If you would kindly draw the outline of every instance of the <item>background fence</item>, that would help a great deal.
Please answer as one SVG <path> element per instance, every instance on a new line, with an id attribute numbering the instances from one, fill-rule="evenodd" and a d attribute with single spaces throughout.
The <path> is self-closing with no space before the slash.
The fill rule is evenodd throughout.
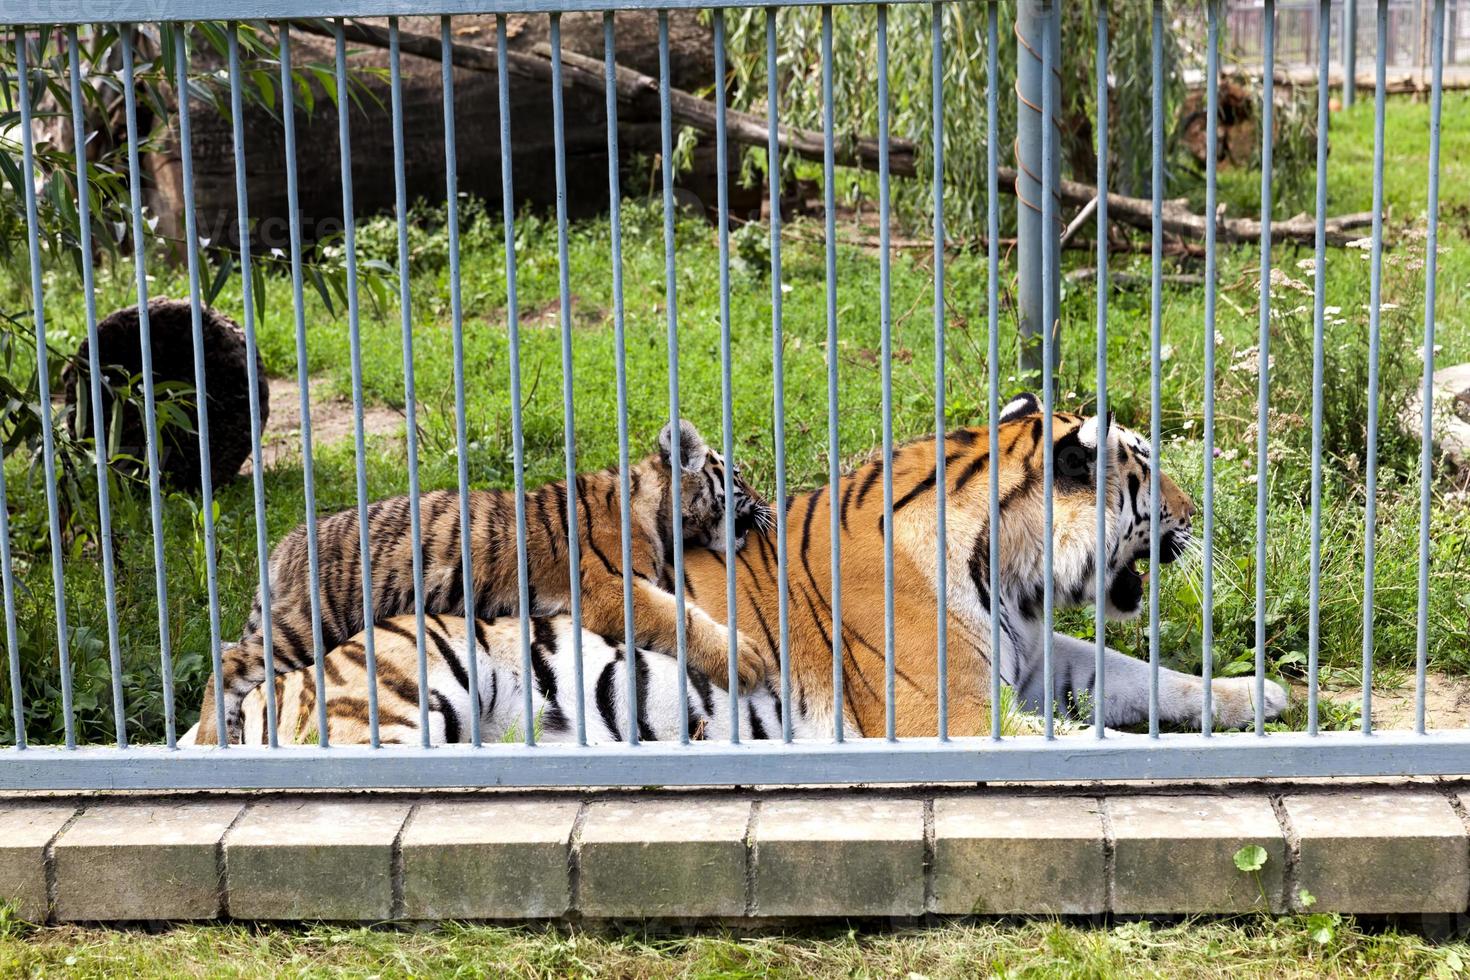
<path id="1" fill-rule="evenodd" d="M 931 149 L 933 300 L 930 305 L 936 361 L 933 374 L 937 511 L 934 562 L 935 680 L 931 694 L 938 702 L 935 731 L 923 737 L 897 737 L 909 724 L 900 722 L 894 689 L 908 664 L 901 663 L 902 634 L 913 629 L 895 610 L 894 333 L 900 329 L 892 298 L 894 243 L 889 180 L 891 99 L 917 98 L 889 91 L 889 7 L 876 7 L 877 116 L 875 156 L 880 350 L 872 369 L 881 373 L 885 726 L 858 733 L 837 728 L 798 738 L 805 706 L 794 699 L 790 523 L 797 512 L 776 506 L 773 564 L 778 600 L 770 644 L 778 655 L 781 736 L 767 742 L 691 740 L 687 724 L 677 742 L 640 741 L 637 670 L 626 671 L 622 698 L 628 741 L 618 744 L 539 744 L 531 685 L 526 683 L 517 742 L 501 745 L 479 729 L 477 659 L 467 646 L 472 724 L 464 744 L 378 746 L 376 701 L 371 706 L 374 744 L 312 747 L 179 748 L 171 637 L 177 628 L 171 607 L 159 480 L 159 392 L 153 389 L 148 316 L 142 316 L 142 385 L 147 429 L 147 497 L 151 516 L 153 568 L 113 569 L 105 456 L 97 455 L 100 533 L 96 558 L 79 559 L 66 546 L 57 491 L 52 413 L 43 411 L 42 453 L 57 637 L 69 637 L 65 571 L 69 562 L 100 560 L 107 574 L 109 643 L 117 745 L 82 745 L 74 726 L 70 642 L 56 649 L 56 680 L 63 698 L 63 745 L 36 744 L 27 738 L 9 526 L 0 525 L 8 650 L 16 745 L 0 754 L 0 787 L 394 786 L 506 784 L 641 784 L 1200 777 L 1462 772 L 1470 732 L 1426 732 L 1424 703 L 1431 625 L 1431 500 L 1435 489 L 1431 412 L 1424 412 L 1419 473 L 1416 732 L 1374 732 L 1370 695 L 1373 687 L 1376 432 L 1383 253 L 1383 79 L 1392 4 L 1380 1 L 1376 10 L 1378 96 L 1370 241 L 1371 295 L 1368 298 L 1373 367 L 1368 379 L 1368 480 L 1362 517 L 1367 551 L 1362 580 L 1362 703 L 1360 732 L 1331 732 L 1318 729 L 1321 561 L 1322 562 L 1322 394 L 1329 382 L 1324 376 L 1328 98 L 1324 87 L 1318 100 L 1313 335 L 1310 610 L 1305 731 L 1267 733 L 1268 546 L 1272 532 L 1267 479 L 1256 479 L 1253 731 L 1245 734 L 1212 733 L 1214 559 L 1203 561 L 1203 640 L 1202 734 L 1162 731 L 1160 685 L 1163 636 L 1160 618 L 1160 464 L 1152 467 L 1146 704 L 1138 718 L 1147 733 L 1119 734 L 1098 725 L 1087 736 L 1057 744 L 1057 705 L 1048 693 L 1037 706 L 1043 714 L 1042 732 L 1033 738 L 1003 733 L 1007 697 L 1001 683 L 1051 692 L 1064 682 L 1056 663 L 1083 664 L 1082 654 L 1053 636 L 1053 410 L 1062 406 L 1057 375 L 1056 332 L 1042 328 L 1045 586 L 1038 663 L 989 672 L 988 724 L 972 731 L 948 732 L 951 652 L 975 642 L 970 631 L 988 633 L 992 650 L 1002 648 L 998 535 L 989 536 L 989 583 L 973 578 L 974 597 L 987 596 L 989 619 L 968 612 L 966 636 L 952 636 L 953 607 L 970 583 L 953 567 L 944 499 L 953 479 L 945 471 L 947 309 L 944 141 Z M 1062 38 L 1057 5 L 1025 2 L 1015 24 L 1002 23 L 999 5 L 964 3 L 931 5 L 932 86 L 927 94 L 937 133 L 945 130 L 945 76 L 941 68 L 946 10 L 951 17 L 984 16 L 990 80 L 996 78 L 999 46 L 1015 43 L 1019 69 L 1017 294 L 1023 324 L 1056 324 L 1061 264 L 1060 91 L 1042 80 L 1056 77 L 1063 44 L 1097 44 L 1096 131 L 1105 151 L 1096 154 L 1097 186 L 1108 187 L 1107 51 L 1110 42 L 1107 16 L 1097 18 L 1096 38 Z M 440 45 L 451 54 L 455 37 L 454 13 L 498 13 L 495 51 L 499 106 L 506 341 L 517 527 L 521 677 L 531 678 L 536 669 L 529 620 L 522 318 L 517 299 L 519 261 L 510 93 L 518 81 L 508 49 L 508 13 L 550 17 L 566 479 L 573 480 L 579 466 L 571 345 L 574 343 L 567 218 L 565 125 L 562 97 L 568 67 L 560 49 L 559 16 L 554 5 L 440 0 L 412 13 L 441 13 Z M 193 23 L 224 31 L 242 282 L 253 283 L 240 24 L 220 25 L 218 6 L 196 0 L 12 0 L 5 15 L 17 24 L 165 21 L 148 31 L 181 91 L 190 89 L 189 33 L 171 25 Z M 300 383 L 305 520 L 315 526 L 308 350 L 317 326 L 307 324 L 296 153 L 307 135 L 297 131 L 291 58 L 291 31 L 284 18 L 325 17 L 325 19 L 409 14 L 404 4 L 370 0 L 318 0 L 306 5 L 285 0 L 252 0 L 228 12 L 243 19 L 270 21 L 286 147 L 287 194 L 292 222 L 289 250 L 295 344 Z M 820 59 L 827 111 L 821 136 L 827 350 L 837 351 L 840 338 L 836 180 L 838 160 L 852 160 L 832 119 L 833 7 L 822 7 L 820 52 L 783 50 L 777 8 L 766 8 L 768 158 L 799 136 L 781 128 L 782 94 L 778 86 L 781 59 Z M 628 484 L 631 457 L 616 54 L 618 15 L 604 16 L 610 239 L 626 632 L 633 633 L 633 588 Z M 152 574 L 156 586 L 165 746 L 130 745 L 120 658 L 114 574 Z M 360 280 L 349 112 L 338 114 L 345 278 L 343 283 L 351 363 L 357 508 L 362 529 L 361 552 L 364 578 L 373 552 L 365 518 L 369 506 Z M 963 294 L 964 316 L 985 320 L 988 403 L 978 407 L 994 444 L 1005 377 L 1001 366 L 1001 186 L 997 127 L 1002 97 L 992 83 L 987 94 L 987 226 L 985 287 Z M 1151 459 L 1163 461 L 1161 376 L 1166 353 L 1161 341 L 1165 264 L 1163 4 L 1154 4 L 1152 22 Z M 673 171 L 676 102 L 669 82 L 669 17 L 658 16 L 664 299 L 669 386 L 666 417 L 675 421 L 680 415 L 681 294 Z M 783 336 L 783 215 L 780 168 L 770 167 L 767 210 L 774 500 L 789 498 L 784 360 L 791 354 Z M 81 87 L 83 42 L 87 39 L 73 26 L 60 35 L 31 28 L 12 39 L 19 79 L 31 79 L 42 37 L 65 46 L 72 95 L 81 236 L 75 243 L 84 283 L 91 350 L 98 349 Z M 466 436 L 467 356 L 464 347 L 454 99 L 444 99 L 448 271 L 444 280 L 454 341 L 457 486 L 471 487 L 471 447 Z M 1431 15 L 1432 82 L 1424 282 L 1423 399 L 1433 401 L 1441 89 L 1447 0 L 1437 0 Z M 415 503 L 409 519 L 414 553 L 421 554 L 419 400 L 415 393 L 414 312 L 429 301 L 411 291 L 409 222 L 400 220 L 395 245 L 404 386 L 407 490 Z M 731 248 L 728 195 L 733 174 L 721 163 L 716 204 L 721 290 L 719 346 L 723 378 L 721 443 L 726 459 L 740 458 L 732 396 Z M 255 289 L 241 288 L 252 442 L 253 528 L 260 589 L 266 592 L 270 530 L 266 520 L 266 479 L 256 372 Z M 187 612 L 208 617 L 211 662 L 215 674 L 221 669 L 216 514 L 209 471 L 207 399 L 198 398 L 201 453 L 199 523 L 210 596 L 207 608 Z M 132 242 L 146 243 L 135 33 L 120 32 Z M 1258 354 L 1257 459 L 1269 460 L 1272 398 L 1273 273 L 1279 271 L 1271 249 L 1261 249 Z M 47 360 L 47 283 L 37 219 L 38 193 L 53 193 L 23 177 L 40 404 L 51 401 Z M 1109 197 L 1096 201 L 1096 409 L 1105 418 L 1108 408 Z M 1203 342 L 1202 536 L 1205 555 L 1214 555 L 1216 390 L 1215 344 Z M 1269 242 L 1273 220 L 1271 69 L 1279 54 L 1273 3 L 1265 3 L 1261 53 L 1266 67 L 1261 144 L 1260 233 Z M 407 215 L 400 23 L 388 21 L 396 213 Z M 832 700 L 840 717 L 845 683 L 841 580 L 853 574 L 839 556 L 843 537 L 836 510 L 832 510 Z M 1222 10 L 1210 6 L 1205 214 L 1215 214 L 1217 114 L 1214 110 Z M 830 435 L 827 478 L 833 500 L 842 481 L 838 357 L 828 357 L 826 424 Z M 197 241 L 189 98 L 176 104 L 188 242 Z M 43 88 L 23 85 L 14 90 L 24 176 L 36 173 L 33 126 Z M 1217 223 L 1204 222 L 1204 320 L 1198 326 L 1203 338 L 1215 337 Z M 413 568 L 414 608 L 417 617 L 418 701 L 423 731 L 429 726 L 425 677 L 425 585 L 420 561 Z M 187 249 L 198 389 L 204 387 L 201 324 L 205 288 L 195 249 Z M 320 75 L 345 94 L 352 89 L 347 66 L 348 41 L 345 20 L 331 22 L 336 61 Z M 1098 611 L 1094 641 L 1087 642 L 1094 676 L 1111 676 L 1122 654 L 1110 654 Z M 726 161 L 731 112 L 722 85 L 714 86 L 717 158 Z M 139 246 L 133 252 L 136 300 L 145 309 L 149 299 L 151 257 Z M 711 19 L 717 79 L 725 77 L 726 18 L 731 14 L 716 8 Z M 684 547 L 677 532 L 672 550 L 672 583 L 681 610 L 694 599 L 684 592 Z M 1332 54 L 1326 3 L 1319 8 L 1316 63 L 1326 74 Z M 678 644 L 678 711 L 688 710 L 684 636 Z M 1100 723 L 1111 703 L 1104 687 L 1080 711 Z M 1000 523 L 999 481 L 989 481 L 989 525 Z M 91 366 L 96 431 L 103 431 L 96 359 Z M 1096 541 L 1099 555 L 1108 548 L 1104 505 L 1097 508 Z M 311 593 L 321 594 L 316 545 L 312 544 Z M 315 649 L 315 680 L 323 690 L 322 658 L 328 651 Z M 585 703 L 579 695 L 575 732 L 585 733 Z M 579 519 L 573 503 L 565 515 L 574 542 Z M 453 86 L 452 57 L 444 57 L 443 87 Z M 735 596 L 736 561 L 728 562 L 728 596 Z M 472 576 L 468 540 L 463 551 L 463 576 Z M 1104 587 L 1106 563 L 1097 560 L 1096 587 Z M 821 418 L 800 418 L 801 426 L 821 426 Z M 368 675 L 374 671 L 371 643 L 366 653 Z M 618 9 L 657 7 L 630 1 Z M 202 718 L 202 725 L 222 725 L 222 718 Z M 1228 18 L 1232 30 L 1239 22 L 1233 5 Z M 879 675 L 870 671 L 864 683 L 877 683 Z M 578 651 L 577 690 L 583 689 Z"/>
<path id="2" fill-rule="evenodd" d="M 1391 0 L 1388 6 L 1386 58 L 1389 69 L 1412 67 L 1429 70 L 1432 59 L 1431 38 L 1443 37 L 1445 65 L 1464 65 L 1470 62 L 1470 6 L 1462 0 L 1447 0 L 1443 32 L 1434 30 L 1435 7 L 1432 0 Z M 1281 0 L 1277 5 L 1278 32 L 1281 39 L 1277 52 L 1277 63 L 1283 67 L 1315 64 L 1321 5 L 1313 0 Z M 1347 19 L 1352 17 L 1357 39 L 1356 60 L 1365 65 L 1377 56 L 1373 3 L 1358 2 L 1353 10 L 1345 0 L 1334 0 L 1327 15 L 1331 33 L 1329 43 L 1334 60 L 1341 64 L 1346 56 L 1343 41 Z M 1238 56 L 1258 63 L 1262 57 L 1264 1 L 1260 0 L 1228 0 L 1228 35 L 1231 49 Z"/>

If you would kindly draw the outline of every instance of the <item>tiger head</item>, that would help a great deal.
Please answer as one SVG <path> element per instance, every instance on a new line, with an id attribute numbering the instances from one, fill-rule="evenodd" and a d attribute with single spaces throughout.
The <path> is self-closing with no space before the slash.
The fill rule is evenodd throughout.
<path id="1" fill-rule="evenodd" d="M 682 472 L 682 530 L 686 544 L 705 547 L 718 552 L 725 551 L 725 522 L 726 518 L 725 475 L 726 463 L 722 455 L 709 447 L 693 424 L 681 418 L 679 429 L 679 461 Z M 750 531 L 767 531 L 774 523 L 774 514 L 770 505 L 751 488 L 742 477 L 738 466 L 732 466 L 734 533 L 734 549 L 740 551 Z M 671 464 L 673 425 L 666 424 L 659 436 L 659 459 L 666 472 Z"/>
<path id="2" fill-rule="evenodd" d="M 1095 600 L 1096 525 L 1095 521 L 1099 418 L 1057 412 L 1053 417 L 1054 523 L 1054 592 L 1058 605 L 1081 605 Z M 1141 612 L 1145 581 L 1139 562 L 1146 570 L 1150 554 L 1150 501 L 1151 449 L 1148 439 L 1112 421 L 1111 414 L 1106 422 L 1108 518 L 1106 553 L 1107 567 L 1105 607 L 1108 618 L 1127 619 Z M 1191 541 L 1191 521 L 1196 507 L 1187 494 L 1165 473 L 1160 472 L 1160 563 L 1172 563 L 1185 553 Z M 1028 393 L 1013 398 L 1001 413 L 1000 424 L 1040 425 L 1042 408 L 1036 396 Z M 1040 482 L 1040 463 L 1035 466 L 1038 486 Z"/>

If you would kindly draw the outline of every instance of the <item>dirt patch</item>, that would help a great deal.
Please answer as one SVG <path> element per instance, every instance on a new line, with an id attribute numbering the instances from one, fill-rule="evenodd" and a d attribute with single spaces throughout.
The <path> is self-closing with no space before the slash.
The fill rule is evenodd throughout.
<path id="1" fill-rule="evenodd" d="M 1426 728 L 1433 730 L 1470 729 L 1470 677 L 1429 672 L 1426 677 Z M 1416 696 L 1414 675 L 1410 671 L 1399 685 L 1392 687 L 1375 687 L 1372 696 L 1372 717 L 1375 730 L 1414 730 L 1416 718 Z M 1321 699 L 1344 703 L 1358 700 L 1362 695 L 1359 687 L 1324 688 L 1321 692 Z M 1306 701 L 1307 686 L 1293 684 L 1292 699 Z"/>
<path id="2" fill-rule="evenodd" d="M 269 419 L 262 436 L 262 462 L 267 471 L 282 460 L 301 457 L 300 407 L 300 387 L 294 379 L 270 378 L 269 383 Z M 311 394 L 312 443 L 314 452 L 352 440 L 355 434 L 352 400 L 326 394 L 326 382 L 313 379 Z M 389 436 L 399 440 L 404 437 L 405 417 L 401 411 L 381 406 L 366 406 L 363 422 L 365 436 Z M 252 462 L 248 457 L 241 470 L 242 475 L 252 472 Z"/>
<path id="3" fill-rule="evenodd" d="M 560 329 L 562 312 L 560 299 L 556 298 L 545 303 L 521 310 L 520 323 L 529 328 Z M 585 301 L 581 296 L 572 293 L 569 304 L 573 329 L 597 328 L 607 320 L 607 311 L 596 305 Z M 504 311 L 499 311 L 499 318 L 504 320 Z"/>

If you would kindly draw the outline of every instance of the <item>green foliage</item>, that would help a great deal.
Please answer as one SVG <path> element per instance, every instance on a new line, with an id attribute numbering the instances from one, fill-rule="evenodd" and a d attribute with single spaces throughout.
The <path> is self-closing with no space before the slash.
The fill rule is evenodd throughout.
<path id="1" fill-rule="evenodd" d="M 437 976 L 728 978 L 971 977 L 1103 977 L 1142 976 L 1292 980 L 1330 976 L 1377 977 L 1453 976 L 1462 973 L 1470 951 L 1462 936 L 1433 939 L 1415 930 L 1413 922 L 1368 925 L 1343 916 L 1330 944 L 1318 943 L 1300 917 L 1251 917 L 1090 923 L 1071 920 L 978 920 L 886 928 L 816 927 L 727 932 L 716 929 L 677 930 L 667 933 L 451 924 L 407 930 L 337 926 L 183 925 L 161 930 L 50 928 L 0 938 L 0 971 L 17 976 L 209 976 L 272 977 L 283 975 L 412 977 Z"/>
<path id="2" fill-rule="evenodd" d="M 1237 850 L 1233 856 L 1233 860 L 1237 869 L 1243 872 L 1252 873 L 1259 872 L 1265 865 L 1268 859 L 1268 855 L 1265 849 L 1258 845 L 1248 845 Z"/>
<path id="3" fill-rule="evenodd" d="M 945 220 L 952 237 L 979 237 L 986 221 L 987 143 L 987 90 L 995 85 L 1000 112 L 997 127 L 1003 165 L 1014 166 L 1016 52 L 1014 0 L 1002 0 L 998 12 L 998 79 L 988 79 L 988 4 L 943 4 Z M 894 182 L 893 201 L 900 219 L 914 226 L 926 225 L 933 210 L 930 183 L 933 154 L 931 4 L 904 4 L 888 8 L 890 133 L 916 144 L 918 180 Z M 1106 3 L 1111 41 L 1108 71 L 1115 81 L 1110 144 L 1112 187 L 1127 193 L 1144 193 L 1151 175 L 1151 11 L 1148 5 L 1110 0 Z M 1058 107 L 1063 173 L 1090 184 L 1095 178 L 1095 47 L 1097 7 L 1092 3 L 1062 4 L 1062 105 Z M 839 144 L 851 146 L 858 137 L 877 133 L 877 9 L 871 6 L 852 6 L 833 9 L 834 109 Z M 820 131 L 823 115 L 820 50 L 821 10 L 814 7 L 793 7 L 779 11 L 778 87 L 782 123 Z M 763 112 L 767 92 L 764 9 L 746 8 L 726 12 L 734 108 Z M 1178 33 L 1166 28 L 1163 41 L 1165 120 L 1171 130 L 1183 91 L 1178 69 L 1181 53 Z M 877 194 L 872 175 L 841 174 L 838 192 L 844 203 L 857 204 Z M 763 149 L 749 148 L 744 173 L 748 181 L 765 168 Z"/>

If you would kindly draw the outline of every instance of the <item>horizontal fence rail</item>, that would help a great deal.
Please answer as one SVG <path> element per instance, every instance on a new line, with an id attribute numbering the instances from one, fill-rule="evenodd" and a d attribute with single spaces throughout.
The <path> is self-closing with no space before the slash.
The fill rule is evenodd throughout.
<path id="1" fill-rule="evenodd" d="M 819 262 L 826 360 L 808 399 L 786 371 L 798 344 L 782 301 L 800 278 L 782 247 L 817 226 L 783 212 L 782 166 L 766 166 L 763 256 L 732 216 L 734 109 L 724 84 L 713 85 L 717 244 L 719 475 L 677 476 L 710 456 L 681 437 L 683 409 L 706 392 L 681 390 L 681 362 L 715 357 L 682 335 L 702 281 L 682 262 L 677 167 L 683 142 L 673 78 L 670 12 L 706 10 L 716 79 L 730 78 L 730 18 L 757 17 L 764 46 L 766 161 L 781 161 L 794 133 L 783 120 L 782 65 L 809 55 L 783 46 L 781 8 L 743 0 L 599 3 L 603 57 L 572 56 L 561 46 L 566 0 L 10 0 L 12 80 L 41 426 L 40 477 L 10 459 L 0 468 L 0 567 L 14 743 L 0 749 L 0 789 L 671 785 L 1444 774 L 1470 770 L 1470 731 L 1428 731 L 1436 464 L 1433 411 L 1445 0 L 1434 0 L 1419 431 L 1414 731 L 1380 731 L 1373 726 L 1383 280 L 1387 0 L 1377 0 L 1365 457 L 1360 731 L 1327 731 L 1322 712 L 1325 401 L 1328 369 L 1329 0 L 1320 0 L 1316 108 L 1305 713 L 1277 724 L 1279 688 L 1268 678 L 1276 277 L 1297 275 L 1271 247 L 1277 174 L 1272 174 L 1276 5 L 1265 0 L 1250 678 L 1214 676 L 1217 648 L 1217 301 L 1219 223 L 1206 221 L 1202 235 L 1199 678 L 1170 669 L 1161 574 L 1186 539 L 1164 467 L 1182 456 L 1163 438 L 1182 408 L 1166 404 L 1166 32 L 1165 4 L 1151 6 L 1148 433 L 1133 438 L 1109 408 L 1120 401 L 1143 405 L 1144 392 L 1109 389 L 1110 214 L 1129 200 L 1104 193 L 1075 218 L 1063 213 L 1063 45 L 1094 42 L 1096 186 L 1107 188 L 1120 161 L 1109 156 L 1111 23 L 1099 15 L 1094 39 L 1064 37 L 1060 3 L 1022 0 L 1016 25 L 1004 25 L 996 2 L 928 3 L 928 172 L 901 179 L 924 183 L 931 241 L 895 241 L 892 21 L 888 5 L 827 3 L 820 8 L 821 198 Z M 138 309 L 145 482 L 119 490 L 105 451 L 94 450 L 96 500 L 64 500 L 50 407 L 59 306 L 44 260 L 41 207 L 59 197 L 36 178 L 42 118 L 58 115 L 40 80 L 63 68 L 78 235 L 68 246 L 83 290 L 91 422 L 95 442 L 108 427 L 101 384 L 96 217 L 84 88 L 92 84 L 91 24 L 118 27 L 131 292 Z M 143 64 L 193 93 L 204 28 L 225 42 L 222 63 L 237 241 L 217 278 L 198 247 L 202 98 L 177 97 L 170 119 L 158 120 L 177 137 L 199 470 L 197 559 L 167 552 L 163 479 L 170 392 L 155 387 L 149 299 L 166 256 L 150 253 L 146 118 L 160 110 Z M 300 36 L 325 34 L 331 61 L 309 68 L 343 106 L 355 98 L 351 18 L 386 18 L 386 114 L 392 143 L 392 260 L 374 258 L 353 176 L 353 111 L 338 112 L 341 317 L 317 323 L 309 310 L 307 284 L 327 295 L 304 227 L 300 149 L 323 124 L 302 105 Z M 517 208 L 511 13 L 546 16 L 562 419 L 532 416 L 523 352 L 549 315 L 524 313 L 517 292 L 542 275 L 521 234 L 541 219 Z M 259 595 L 260 672 L 272 691 L 278 669 L 319 695 L 339 681 L 326 639 L 343 615 L 342 590 L 358 589 L 366 623 L 382 618 L 383 602 L 414 626 L 365 630 L 350 657 L 361 664 L 359 739 L 336 739 L 327 698 L 291 722 L 264 696 L 262 745 L 230 745 L 226 669 L 239 655 L 223 626 L 250 611 L 225 608 L 222 563 L 229 548 Z M 619 11 L 656 11 L 658 206 L 664 244 L 654 332 L 637 329 L 624 181 Z M 588 247 L 572 219 L 569 76 L 602 87 L 606 114 L 611 377 L 573 376 L 579 338 L 574 256 Z M 840 272 L 840 152 L 834 6 L 874 6 L 875 137 L 869 171 L 850 177 L 876 226 L 876 298 L 864 272 Z M 438 290 L 415 289 L 403 16 L 438 14 L 446 270 Z M 955 120 L 946 69 L 946 18 L 984 17 L 985 234 L 964 246 L 948 237 L 946 188 L 980 119 Z M 248 404 L 251 476 L 248 505 L 211 479 L 211 432 L 235 424 L 208 396 L 206 315 L 227 280 L 237 282 Z M 266 265 L 290 278 L 289 359 L 299 388 L 300 512 L 284 515 L 270 501 L 289 492 L 265 455 L 260 376 Z M 661 514 L 640 509 L 637 427 L 667 420 L 669 482 L 735 500 L 740 455 L 753 445 L 772 447 L 771 527 L 750 529 L 727 507 L 703 540 L 673 490 Z M 505 360 L 472 349 L 464 274 L 469 168 L 499 168 Z M 406 502 L 394 527 L 374 516 L 367 342 L 397 332 L 405 431 Z M 474 156 L 455 116 L 455 15 L 493 14 L 498 160 Z M 1089 222 L 1096 231 L 1094 397 L 1067 392 L 1079 367 L 1062 359 L 1063 241 Z M 251 218 L 248 151 L 264 135 L 247 124 L 246 84 L 267 84 L 284 148 L 285 249 L 269 249 Z M 345 331 L 352 419 L 352 474 L 323 468 L 312 425 L 312 349 Z M 1037 371 L 1036 459 L 1004 474 L 1006 306 L 1040 334 L 1034 351 L 1017 346 Z M 79 736 L 73 646 L 81 621 L 102 620 L 114 745 Z M 130 573 L 153 580 L 158 690 L 130 690 L 118 584 Z M 597 526 L 579 447 L 586 426 L 615 410 L 616 472 L 606 490 L 616 529 Z M 1206 3 L 1205 213 L 1217 214 L 1221 1 Z M 1061 607 L 1112 593 L 1130 575 L 1146 660 L 1107 647 L 1106 606 L 1067 620 Z M 509 466 L 482 465 L 469 396 L 477 387 L 508 391 Z M 929 366 L 900 359 L 920 333 L 933 330 L 933 433 L 909 444 L 894 419 Z M 770 345 L 770 430 L 738 422 L 740 348 Z M 880 424 L 873 432 L 843 431 L 843 372 L 878 374 Z M 44 486 L 46 551 L 18 557 L 15 510 L 5 504 L 39 478 Z M 1015 43 L 1017 175 L 1000 168 L 1001 45 Z M 442 308 L 453 352 L 442 406 L 424 400 L 437 381 L 414 326 Z M 479 645 L 493 622 L 451 636 L 441 618 L 458 606 L 513 623 L 514 658 L 495 659 Z M 841 357 L 846 303 L 872 302 L 880 350 L 874 364 Z M 787 436 L 825 425 L 826 456 L 807 496 L 797 496 Z M 733 299 L 732 269 L 768 279 L 769 335 Z M 114 529 L 147 511 L 151 567 L 124 568 Z M 100 564 L 105 609 L 68 605 L 67 568 Z M 60 724 L 42 735 L 23 696 L 36 670 L 60 699 Z M 667 389 L 652 396 L 634 382 L 641 346 L 666 345 Z M 895 274 L 922 253 L 933 294 L 895 308 Z M 319 502 L 324 472 L 350 482 L 352 535 Z M 622 588 L 603 637 L 585 584 L 604 571 Z M 665 601 L 675 627 L 658 649 L 637 652 L 651 606 Z M 189 728 L 198 705 L 175 696 L 187 669 L 209 674 L 215 696 Z M 950 358 L 958 328 L 984 357 L 984 377 L 960 377 Z M 724 545 L 716 587 L 690 576 L 694 550 Z M 38 605 L 17 566 L 50 564 L 50 610 Z M 435 453 L 454 454 L 447 498 L 426 496 Z M 768 676 L 740 697 L 747 645 L 764 650 Z M 274 569 L 271 550 L 300 522 L 301 561 Z M 1013 189 L 1018 281 L 1012 291 L 1002 220 Z M 488 512 L 472 511 L 471 491 L 495 481 L 509 497 Z M 426 437 L 423 419 L 452 411 L 452 436 L 444 446 Z M 206 608 L 170 593 L 179 576 L 199 574 Z M 709 621 L 725 652 L 721 671 L 696 670 L 708 657 Z M 663 527 L 669 544 L 643 572 L 649 527 Z M 206 623 L 207 650 L 184 650 L 185 622 Z M 160 745 L 136 737 L 144 711 L 161 716 Z M 1010 504 L 1038 481 L 1037 513 L 1018 517 Z M 555 442 L 557 467 L 542 473 L 527 452 Z M 73 546 L 72 526 L 94 527 L 95 554 Z M 1035 559 L 1027 595 L 1007 562 Z M 555 589 L 536 577 L 538 566 L 564 561 Z M 533 484 L 565 476 L 553 506 Z M 488 539 L 490 521 L 512 530 L 514 547 Z M 504 584 L 513 598 L 491 609 L 477 603 Z M 379 305 L 397 303 L 397 323 L 379 331 Z M 396 636 L 413 649 L 411 670 L 391 654 Z M 873 454 L 862 469 L 845 469 L 844 452 Z M 55 624 L 55 650 L 27 652 Z M 1017 734 L 1017 715 L 1037 716 L 1035 734 Z M 1087 640 L 1053 631 L 1090 622 Z M 1089 400 L 1087 424 L 1062 414 Z M 38 62 L 42 36 L 62 60 Z"/>

